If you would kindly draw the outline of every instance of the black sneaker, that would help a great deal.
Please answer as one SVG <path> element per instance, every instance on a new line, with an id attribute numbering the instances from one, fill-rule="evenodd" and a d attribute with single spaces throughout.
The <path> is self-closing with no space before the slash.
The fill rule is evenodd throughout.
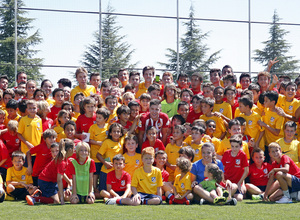
<path id="1" fill-rule="evenodd" d="M 227 205 L 233 205 L 233 206 L 237 205 L 237 201 L 234 197 L 233 199 L 229 200 L 224 204 Z"/>
<path id="2" fill-rule="evenodd" d="M 224 190 L 223 193 L 223 197 L 227 198 L 229 196 L 229 192 L 226 190 Z"/>

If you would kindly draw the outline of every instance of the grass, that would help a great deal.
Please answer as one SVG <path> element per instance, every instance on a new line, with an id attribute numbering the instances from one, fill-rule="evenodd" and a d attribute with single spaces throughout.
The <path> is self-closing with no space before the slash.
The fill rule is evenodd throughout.
<path id="1" fill-rule="evenodd" d="M 59 205 L 47 205 L 37 204 L 34 206 L 28 206 L 25 201 L 5 201 L 0 204 L 0 219 L 99 219 L 101 218 L 114 219 L 196 219 L 202 218 L 203 219 L 282 219 L 286 218 L 293 219 L 299 219 L 299 203 L 287 204 L 283 204 L 265 203 L 260 201 L 244 200 L 243 202 L 239 202 L 237 206 L 191 205 L 168 205 L 164 204 L 159 206 L 141 206 L 135 207 L 111 205 L 106 205 L 99 201 L 92 205 L 82 204 L 84 205 L 73 205 L 67 204 L 63 206 Z"/>

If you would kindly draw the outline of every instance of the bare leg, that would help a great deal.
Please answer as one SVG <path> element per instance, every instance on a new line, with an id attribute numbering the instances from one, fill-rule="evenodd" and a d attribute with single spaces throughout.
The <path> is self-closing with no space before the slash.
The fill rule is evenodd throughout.
<path id="1" fill-rule="evenodd" d="M 201 187 L 198 185 L 197 185 L 193 188 L 193 192 L 200 196 L 202 198 L 211 203 L 213 203 L 213 199 L 211 197 L 209 192 L 205 190 Z"/>
<path id="2" fill-rule="evenodd" d="M 246 184 L 245 184 L 247 191 L 251 194 L 256 195 L 263 194 L 264 192 L 260 190 L 257 186 L 256 186 L 252 184 L 248 183 Z"/>

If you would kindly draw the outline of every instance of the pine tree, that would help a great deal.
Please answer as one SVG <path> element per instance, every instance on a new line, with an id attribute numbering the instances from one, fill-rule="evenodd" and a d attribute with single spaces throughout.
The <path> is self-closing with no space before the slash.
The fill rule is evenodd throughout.
<path id="1" fill-rule="evenodd" d="M 17 9 L 17 18 L 18 22 L 17 29 L 18 57 L 18 71 L 23 71 L 27 73 L 29 79 L 40 80 L 43 76 L 40 72 L 42 62 L 42 58 L 34 58 L 38 51 L 31 48 L 37 45 L 42 41 L 38 30 L 29 36 L 28 33 L 33 28 L 31 24 L 34 19 L 28 18 L 24 16 L 27 12 Z M 7 75 L 9 79 L 10 86 L 13 86 L 15 81 L 14 64 L 15 60 L 14 49 L 14 45 L 15 27 L 14 18 L 15 14 L 14 5 L 15 4 L 14 0 L 1 0 L 0 19 L 0 75 Z M 24 7 L 24 3 L 20 0 L 18 0 L 18 8 Z"/>
<path id="2" fill-rule="evenodd" d="M 179 62 L 179 73 L 183 72 L 190 75 L 195 72 L 203 72 L 208 71 L 211 65 L 219 59 L 219 51 L 215 52 L 208 57 L 207 54 L 209 50 L 208 46 L 202 42 L 208 37 L 208 33 L 202 34 L 201 30 L 196 24 L 194 18 L 194 10 L 192 5 L 190 8 L 189 20 L 183 24 L 185 25 L 187 30 L 183 37 L 181 38 L 180 43 Z M 177 67 L 177 51 L 168 47 L 166 56 L 169 62 L 167 63 L 163 63 L 159 62 L 159 64 L 165 67 L 170 70 L 176 71 Z"/>
<path id="3" fill-rule="evenodd" d="M 109 78 L 111 75 L 116 74 L 119 69 L 122 68 L 128 67 L 131 56 L 134 51 L 130 49 L 131 45 L 123 41 L 126 36 L 120 36 L 118 33 L 121 27 L 116 25 L 116 16 L 111 14 L 107 14 L 105 18 L 103 19 L 102 24 L 102 78 L 105 79 Z M 89 45 L 87 51 L 83 54 L 84 57 L 82 63 L 90 72 L 98 72 L 100 67 L 99 60 L 99 50 L 100 52 L 99 43 L 99 33 L 95 32 L 94 36 L 96 40 L 95 40 L 94 44 Z M 115 10 L 110 6 L 108 6 L 107 11 L 109 13 L 113 12 Z"/>
<path id="4" fill-rule="evenodd" d="M 273 22 L 270 26 L 270 31 L 269 29 L 270 36 L 269 40 L 262 42 L 265 46 L 263 50 L 255 49 L 255 57 L 253 57 L 254 60 L 262 64 L 266 67 L 268 66 L 268 61 L 273 59 L 277 56 L 278 63 L 274 64 L 270 72 L 278 74 L 289 73 L 293 78 L 293 75 L 298 68 L 297 63 L 298 65 L 299 60 L 293 60 L 294 56 L 288 56 L 287 54 L 291 46 L 284 38 L 287 33 L 289 32 L 282 29 L 278 23 L 280 19 L 275 9 L 273 17 Z"/>

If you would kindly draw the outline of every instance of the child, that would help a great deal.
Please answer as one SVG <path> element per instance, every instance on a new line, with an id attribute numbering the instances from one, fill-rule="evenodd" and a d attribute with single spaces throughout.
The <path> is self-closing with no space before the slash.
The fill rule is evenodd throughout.
<path id="1" fill-rule="evenodd" d="M 177 82 L 178 86 L 178 88 L 182 90 L 182 89 L 189 88 L 190 83 L 189 80 L 189 76 L 185 73 L 180 73 L 178 76 Z"/>
<path id="2" fill-rule="evenodd" d="M 173 130 L 175 125 L 183 125 L 185 122 L 184 118 L 180 115 L 177 114 L 173 116 L 170 124 L 169 127 L 168 131 L 167 144 L 170 143 L 170 142 L 173 137 Z"/>
<path id="3" fill-rule="evenodd" d="M 64 124 L 71 119 L 70 113 L 65 110 L 60 110 L 57 117 L 59 125 L 55 127 L 54 128 L 54 129 L 57 134 L 57 142 L 60 142 L 61 139 L 66 138 L 66 136 L 64 132 Z"/>
<path id="4" fill-rule="evenodd" d="M 93 174 L 96 170 L 94 160 L 90 159 L 89 155 L 90 151 L 90 148 L 88 144 L 84 142 L 79 142 L 76 147 L 76 159 L 71 162 L 69 166 L 72 177 L 72 195 L 70 199 L 71 204 L 83 203 L 86 202 L 89 204 L 93 204 L 95 200 L 95 196 L 93 192 Z"/>
<path id="5" fill-rule="evenodd" d="M 74 112 L 74 107 L 72 103 L 68 101 L 65 101 L 62 106 L 62 110 L 64 110 L 68 111 L 71 117 L 71 120 L 75 122 L 77 121 L 77 118 L 74 117 L 75 113 Z M 93 95 L 95 95 L 94 93 Z"/>
<path id="6" fill-rule="evenodd" d="M 123 105 L 119 107 L 116 112 L 118 117 L 118 121 L 116 123 L 122 124 L 121 125 L 125 128 L 123 129 L 130 130 L 128 129 L 132 126 L 132 122 L 129 121 L 130 113 L 130 108 L 127 106 L 125 105 Z"/>
<path id="7" fill-rule="evenodd" d="M 240 83 L 242 88 L 242 90 L 248 89 L 248 88 L 251 83 L 251 77 L 249 73 L 242 73 L 239 78 Z"/>
<path id="8" fill-rule="evenodd" d="M 88 97 L 83 99 L 80 110 L 81 115 L 77 118 L 76 124 L 77 128 L 77 133 L 80 134 L 83 132 L 88 132 L 90 127 L 93 125 L 96 120 L 95 108 L 96 110 L 95 100 L 91 98 Z"/>
<path id="9" fill-rule="evenodd" d="M 129 121 L 133 122 L 132 121 L 139 115 L 140 108 L 140 104 L 139 103 L 135 101 L 132 101 L 128 103 L 128 107 L 130 108 L 130 114 Z"/>
<path id="10" fill-rule="evenodd" d="M 215 137 L 221 139 L 223 139 L 224 138 L 226 134 L 226 130 L 224 122 L 222 118 L 220 117 L 214 116 L 214 114 L 212 113 L 214 105 L 214 100 L 209 98 L 203 98 L 205 99 L 201 100 L 201 110 L 203 114 L 203 115 L 200 116 L 200 119 L 202 119 L 205 121 L 209 120 L 210 119 L 214 120 L 216 123 L 216 130 L 214 134 Z"/>
<path id="11" fill-rule="evenodd" d="M 139 98 L 143 93 L 147 93 L 147 90 L 149 87 L 153 82 L 155 72 L 155 68 L 152 66 L 147 66 L 143 68 L 143 77 L 145 81 L 139 84 L 138 90 L 136 92 L 136 98 Z"/>
<path id="12" fill-rule="evenodd" d="M 254 162 L 249 167 L 249 173 L 248 175 L 250 183 L 246 183 L 245 185 L 248 193 L 252 194 L 252 199 L 263 199 L 264 193 L 269 179 L 267 174 L 272 170 L 272 166 L 268 163 L 263 161 L 265 160 L 264 152 L 259 148 L 254 148 L 252 152 L 251 157 Z"/>
<path id="13" fill-rule="evenodd" d="M 55 105 L 50 109 L 52 110 L 48 113 L 47 117 L 52 119 L 54 121 L 56 120 L 58 113 L 61 109 L 61 107 L 64 101 L 64 93 L 63 89 L 56 88 L 52 93 L 53 97 L 55 101 Z"/>
<path id="14" fill-rule="evenodd" d="M 1 136 L 1 140 L 3 141 L 7 148 L 9 155 L 11 156 L 14 151 L 19 151 L 20 149 L 20 145 L 21 143 L 17 135 L 18 126 L 18 122 L 14 120 L 10 120 L 12 121 L 8 122 L 7 127 L 8 131 L 2 134 Z"/>
<path id="15" fill-rule="evenodd" d="M 153 126 L 151 126 L 147 128 L 146 132 L 146 136 L 147 138 L 145 142 L 143 142 L 141 151 L 142 150 L 147 147 L 153 147 L 156 153 L 157 152 L 160 150 L 164 151 L 165 149 L 164 145 L 161 140 L 157 138 L 157 129 Z"/>
<path id="16" fill-rule="evenodd" d="M 51 97 L 52 90 L 53 86 L 52 82 L 48 79 L 44 79 L 46 80 L 43 80 L 41 84 L 41 88 L 45 93 L 44 100 L 46 100 L 49 104 L 50 106 L 51 104 L 51 108 L 55 103 L 55 102 Z"/>
<path id="17" fill-rule="evenodd" d="M 190 106 L 187 102 L 183 101 L 181 101 L 178 103 L 177 114 L 181 115 L 184 119 L 186 121 L 188 117 L 190 110 Z"/>
<path id="18" fill-rule="evenodd" d="M 206 126 L 206 132 L 205 139 L 206 139 L 210 142 L 214 144 L 215 150 L 215 152 L 217 152 L 220 146 L 221 142 L 221 140 L 217 138 L 213 135 L 216 129 L 216 123 L 215 121 L 210 119 L 205 122 Z"/>
<path id="19" fill-rule="evenodd" d="M 77 93 L 74 97 L 74 117 L 77 118 L 79 117 L 80 113 L 80 103 L 84 98 L 84 94 L 82 93 Z"/>
<path id="20" fill-rule="evenodd" d="M 215 86 L 211 83 L 205 83 L 202 85 L 203 95 L 205 98 L 209 98 L 214 99 L 213 93 Z"/>
<path id="21" fill-rule="evenodd" d="M 104 100 L 106 100 L 106 97 L 110 95 L 111 86 L 112 86 L 110 82 L 106 81 L 103 81 L 101 84 L 101 88 L 100 90 L 101 94 L 101 98 Z"/>
<path id="22" fill-rule="evenodd" d="M 206 177 L 206 179 L 199 183 L 199 187 L 200 186 L 204 189 L 209 192 L 211 198 L 213 199 L 214 203 L 226 202 L 226 198 L 222 196 L 223 197 L 218 196 L 219 193 L 221 189 L 216 186 L 221 183 L 223 179 L 223 172 L 217 165 L 213 163 L 210 163 L 205 166 L 204 177 Z M 204 203 L 203 199 L 200 200 L 200 205 Z"/>
<path id="23" fill-rule="evenodd" d="M 74 121 L 70 120 L 68 120 L 64 125 L 63 130 L 64 128 L 64 133 L 66 137 L 66 138 L 70 139 L 74 141 L 75 146 L 80 142 L 82 141 L 80 140 L 75 137 L 76 133 L 76 123 Z M 74 158 L 76 158 L 76 155 L 74 155 Z"/>
<path id="24" fill-rule="evenodd" d="M 44 101 L 41 101 L 37 102 L 37 107 L 38 109 L 37 114 L 42 120 L 42 127 L 43 131 L 44 131 L 52 127 L 54 122 L 53 121 L 52 119 L 47 117 L 47 116 L 50 111 L 50 107 L 48 103 L 49 102 Z"/>
<path id="25" fill-rule="evenodd" d="M 108 119 L 108 124 L 112 124 L 118 120 L 117 114 L 116 112 L 118 104 L 118 100 L 117 97 L 109 95 L 110 96 L 107 96 L 105 100 L 105 104 L 109 111 L 110 111 L 110 115 Z"/>
<path id="26" fill-rule="evenodd" d="M 41 101 L 46 100 L 46 92 L 42 89 L 38 89 L 40 88 L 36 89 L 33 95 L 33 99 L 37 101 Z"/>
<path id="27" fill-rule="evenodd" d="M 16 100 L 12 99 L 10 100 L 9 100 L 6 106 L 6 108 L 8 115 L 4 123 L 5 125 L 6 127 L 8 123 L 11 120 L 19 121 L 20 117 L 20 115 L 18 113 L 18 102 Z"/>
<path id="28" fill-rule="evenodd" d="M 125 92 L 122 96 L 122 101 L 123 105 L 128 106 L 129 102 L 134 101 L 135 99 L 135 97 L 133 93 L 131 92 Z"/>
<path id="29" fill-rule="evenodd" d="M 151 99 L 159 99 L 159 100 L 161 99 L 160 94 L 160 85 L 156 83 L 153 83 L 153 84 L 149 86 L 147 91 L 148 93 L 151 97 Z"/>
<path id="30" fill-rule="evenodd" d="M 165 169 L 166 164 L 167 160 L 167 155 L 165 151 L 161 150 L 160 150 L 155 153 L 155 161 L 156 167 L 160 169 L 161 171 L 163 184 L 162 189 L 163 194 L 168 191 L 171 192 L 173 192 L 173 187 L 172 183 L 168 181 L 169 177 L 169 174 Z"/>
<path id="31" fill-rule="evenodd" d="M 6 108 L 6 104 L 7 106 L 8 101 L 15 98 L 15 94 L 13 90 L 11 89 L 6 89 L 3 93 L 3 105 L 1 105 L 5 108 Z"/>
<path id="32" fill-rule="evenodd" d="M 87 85 L 87 79 L 88 73 L 86 69 L 82 67 L 79 67 L 76 71 L 75 73 L 76 79 L 78 83 L 78 86 L 71 90 L 71 102 L 74 103 L 74 97 L 78 92 L 83 93 L 85 97 L 87 97 L 92 93 L 96 94 L 97 92 L 95 87 L 91 85 Z"/>
<path id="33" fill-rule="evenodd" d="M 269 179 L 264 196 L 264 201 L 268 200 L 268 195 L 271 201 L 276 201 L 276 203 L 293 203 L 289 195 L 294 192 L 300 191 L 300 170 L 290 157 L 282 154 L 281 148 L 278 143 L 273 142 L 268 146 L 269 148 L 270 156 L 273 161 L 272 164 L 272 170 L 268 173 Z M 272 194 L 272 187 L 274 183 L 275 179 L 278 180 L 281 189 L 279 189 Z"/>
<path id="34" fill-rule="evenodd" d="M 193 120 L 200 119 L 198 118 L 202 115 L 201 108 L 201 102 L 203 98 L 203 96 L 199 94 L 197 94 L 193 96 L 191 101 L 193 109 L 188 115 L 187 120 L 186 118 L 186 122 L 192 123 L 195 121 Z"/>
<path id="35" fill-rule="evenodd" d="M 101 81 L 100 74 L 98 73 L 92 73 L 90 76 L 90 84 L 94 86 L 96 90 L 96 93 L 100 95 L 101 93 L 100 94 L 100 89 L 99 87 L 101 83 Z"/>
<path id="36" fill-rule="evenodd" d="M 184 204 L 189 205 L 191 200 L 193 199 L 191 184 L 191 177 L 189 171 L 190 171 L 192 166 L 190 160 L 186 159 L 187 158 L 179 157 L 181 158 L 177 158 L 177 160 L 176 164 L 180 171 L 180 175 L 179 173 L 175 178 L 174 185 L 174 194 L 170 193 L 171 192 L 166 192 L 166 196 L 167 196 L 169 200 L 169 204 Z"/>
<path id="37" fill-rule="evenodd" d="M 177 112 L 178 106 L 179 101 L 180 103 L 180 99 L 178 99 L 177 94 L 176 86 L 173 84 L 166 84 L 164 88 L 164 99 L 161 103 L 161 107 L 162 111 L 163 112 L 167 114 L 169 118 L 173 117 Z"/>
<path id="38" fill-rule="evenodd" d="M 119 87 L 113 86 L 112 86 L 110 91 L 110 95 L 113 96 L 115 96 L 117 98 L 118 102 L 118 103 L 122 103 L 121 96 L 121 91 Z"/>
<path id="39" fill-rule="evenodd" d="M 55 142 L 57 137 L 57 133 L 52 129 L 46 129 L 48 130 L 44 131 L 43 136 L 44 142 L 39 145 L 35 146 L 27 151 L 26 155 L 28 164 L 27 173 L 30 175 L 32 175 L 33 181 L 34 186 L 38 186 L 38 177 L 39 175 L 47 165 L 51 162 L 52 158 L 50 150 L 51 145 Z M 34 157 L 36 157 L 34 165 L 32 165 L 32 159 L 31 155 L 37 155 Z"/>
<path id="40" fill-rule="evenodd" d="M 216 87 L 221 86 L 220 82 L 221 78 L 221 70 L 216 68 L 212 68 L 214 69 L 210 69 L 210 82 Z M 205 94 L 204 95 L 204 97 L 206 97 L 208 96 L 205 96 Z M 203 90 L 204 93 L 205 93 L 204 91 L 204 87 Z"/>
<path id="41" fill-rule="evenodd" d="M 219 112 L 229 119 L 232 119 L 232 114 L 231 105 L 228 103 L 223 101 L 224 97 L 224 88 L 222 87 L 216 87 L 214 90 L 214 94 L 215 102 L 213 110 L 215 112 Z"/>
<path id="42" fill-rule="evenodd" d="M 192 128 L 192 132 L 191 137 L 192 135 L 192 141 L 193 139 L 191 146 L 194 150 L 195 152 L 195 156 L 192 162 L 195 162 L 201 159 L 202 159 L 202 154 L 201 149 L 203 144 L 202 139 L 205 133 L 205 129 L 203 127 L 197 126 L 193 126 Z"/>
<path id="43" fill-rule="evenodd" d="M 102 145 L 102 144 L 107 137 L 108 126 L 107 122 L 110 113 L 109 110 L 104 107 L 99 109 L 96 112 L 96 123 L 92 125 L 89 129 L 90 137 L 91 152 L 90 157 L 95 161 L 96 171 L 94 174 L 94 190 L 96 194 L 100 192 L 97 192 L 97 185 L 102 164 L 98 159 L 97 157 L 97 153 Z"/>
<path id="44" fill-rule="evenodd" d="M 136 71 L 131 71 L 129 75 L 129 83 L 133 85 L 134 87 L 135 94 L 135 98 L 139 98 L 136 94 L 138 93 L 140 82 L 140 73 Z"/>
<path id="45" fill-rule="evenodd" d="M 243 196 L 246 192 L 246 188 L 244 182 L 244 180 L 247 176 L 249 172 L 249 166 L 247 157 L 245 153 L 241 150 L 242 146 L 242 136 L 241 134 L 237 134 L 230 137 L 230 142 L 231 148 L 232 149 L 225 152 L 222 158 L 222 162 L 224 166 L 224 174 L 225 180 L 229 180 L 234 184 L 236 184 L 237 189 L 234 195 L 237 201 L 241 201 L 243 200 Z"/>
<path id="46" fill-rule="evenodd" d="M 151 96 L 149 94 L 145 93 L 143 93 L 140 97 L 140 102 L 141 108 L 140 113 L 148 113 L 149 111 L 149 105 L 151 100 Z"/>
<path id="47" fill-rule="evenodd" d="M 201 90 L 201 85 L 203 81 L 203 78 L 201 74 L 199 73 L 193 73 L 191 77 L 191 89 L 194 95 L 198 94 L 202 94 L 203 92 Z"/>
<path id="48" fill-rule="evenodd" d="M 8 168 L 7 172 L 6 181 L 7 187 L 6 189 L 8 194 L 13 197 L 17 200 L 25 200 L 26 196 L 33 193 L 37 188 L 32 185 L 33 181 L 32 176 L 27 174 L 27 170 L 23 165 L 25 161 L 25 154 L 19 151 L 15 151 L 12 155 L 12 159 L 13 167 Z"/>
<path id="49" fill-rule="evenodd" d="M 28 195 L 26 198 L 28 205 L 33 205 L 37 202 L 48 204 L 53 203 L 57 204 L 61 203 L 63 206 L 65 203 L 64 199 L 63 180 L 63 176 L 65 172 L 67 165 L 67 158 L 72 156 L 74 151 L 74 142 L 69 139 L 62 139 L 59 144 L 59 151 L 57 155 L 45 168 L 40 174 L 38 180 L 38 184 L 40 189 L 42 193 L 42 196 L 33 197 Z M 56 189 L 58 184 L 58 190 Z"/>
<path id="50" fill-rule="evenodd" d="M 162 179 L 162 175 L 160 169 L 152 166 L 154 159 L 155 154 L 154 153 L 154 149 L 150 147 L 146 147 L 142 152 L 142 157 L 143 167 L 138 168 L 134 173 L 132 180 L 131 188 L 133 196 L 132 199 L 132 204 L 135 205 L 145 204 L 152 205 L 158 205 L 162 203 L 162 197 L 161 199 L 162 193 L 161 188 L 163 185 Z"/>
<path id="51" fill-rule="evenodd" d="M 29 149 L 40 144 L 41 140 L 42 132 L 42 120 L 36 115 L 37 111 L 37 106 L 36 101 L 32 100 L 28 100 L 27 103 L 27 109 L 28 115 L 20 119 L 18 130 L 18 138 L 22 141 L 21 144 L 21 150 L 25 155 Z"/>
<path id="52" fill-rule="evenodd" d="M 176 125 L 174 128 L 173 132 L 173 136 L 174 144 L 169 143 L 166 147 L 166 149 L 165 150 L 168 156 L 168 162 L 166 163 L 168 174 L 169 172 L 169 181 L 173 182 L 175 177 L 174 174 L 174 172 L 176 168 L 176 161 L 179 156 L 179 152 L 178 154 L 179 149 L 183 147 L 184 146 L 183 139 L 184 139 L 185 127 L 182 125 Z"/>
<path id="53" fill-rule="evenodd" d="M 114 170 L 108 173 L 107 178 L 107 191 L 103 190 L 101 191 L 101 195 L 105 198 L 113 198 L 111 199 L 106 200 L 106 204 L 110 205 L 113 204 L 123 204 L 123 203 L 119 201 L 124 198 L 129 198 L 131 194 L 131 189 L 130 191 L 131 183 L 131 176 L 124 170 L 125 164 L 125 158 L 120 154 L 119 154 L 113 157 L 113 164 Z"/>
<path id="54" fill-rule="evenodd" d="M 130 134 L 132 135 L 127 135 L 125 138 L 125 147 L 127 150 L 127 152 L 123 155 L 125 159 L 125 166 L 124 171 L 126 171 L 132 177 L 133 177 L 134 171 L 138 168 L 142 166 L 141 159 L 141 154 L 135 152 L 138 147 L 138 138 L 134 135 Z"/>
<path id="55" fill-rule="evenodd" d="M 193 93 L 190 89 L 186 88 L 186 89 L 181 90 L 180 95 L 180 100 L 183 101 L 187 102 L 188 104 L 191 105 L 192 98 L 194 94 Z M 192 110 L 192 106 L 190 106 L 190 109 L 191 110 Z"/>
<path id="56" fill-rule="evenodd" d="M 28 80 L 26 84 L 26 90 L 27 92 L 26 99 L 31 100 L 29 99 L 33 99 L 33 95 L 37 87 L 36 82 L 33 80 Z"/>
<path id="57" fill-rule="evenodd" d="M 27 100 L 23 100 L 19 101 L 18 105 L 19 113 L 21 117 L 26 117 L 24 116 L 28 115 L 27 110 L 26 112 L 27 106 Z"/>
<path id="58" fill-rule="evenodd" d="M 128 83 L 129 75 L 127 68 L 126 70 L 126 68 L 122 68 L 120 69 L 119 69 L 118 73 L 118 77 L 121 83 L 123 89 Z"/>
<path id="59" fill-rule="evenodd" d="M 119 80 L 119 79 L 117 75 L 113 75 L 111 76 L 110 76 L 109 80 L 110 84 L 114 87 L 118 87 L 119 88 L 120 81 Z"/>
<path id="60" fill-rule="evenodd" d="M 229 74 L 227 75 L 222 78 L 223 84 L 223 88 L 225 88 L 229 86 L 234 86 L 235 88 L 235 79 L 233 75 Z"/>
<path id="61" fill-rule="evenodd" d="M 237 92 L 235 87 L 233 86 L 229 86 L 225 88 L 224 93 L 226 100 L 226 102 L 230 104 L 231 106 L 232 114 L 232 118 L 234 118 L 235 112 L 236 109 L 239 105 L 238 101 L 234 98 L 236 98 L 236 92 Z"/>
<path id="62" fill-rule="evenodd" d="M 26 94 L 26 90 L 24 89 L 17 89 L 19 88 L 15 89 L 15 100 L 19 101 L 23 99 L 24 98 Z"/>

